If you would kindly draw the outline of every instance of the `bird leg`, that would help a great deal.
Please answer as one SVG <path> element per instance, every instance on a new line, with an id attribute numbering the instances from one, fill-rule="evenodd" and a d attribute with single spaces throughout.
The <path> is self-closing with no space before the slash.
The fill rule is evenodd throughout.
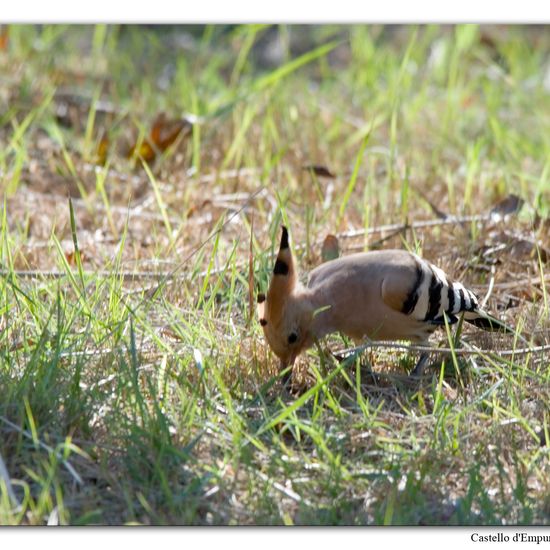
<path id="1" fill-rule="evenodd" d="M 281 380 L 284 388 L 289 389 L 291 388 L 292 384 L 292 369 L 290 369 L 282 375 Z"/>
<path id="2" fill-rule="evenodd" d="M 430 357 L 430 356 L 429 352 L 423 352 L 420 356 L 418 361 L 415 367 L 411 373 L 410 376 L 414 377 L 418 377 L 422 376 L 424 368 L 428 362 Z"/>
<path id="3" fill-rule="evenodd" d="M 284 388 L 290 390 L 292 386 L 293 376 L 293 366 L 294 360 L 291 362 L 286 362 L 281 360 L 280 365 L 280 373 L 282 383 Z"/>

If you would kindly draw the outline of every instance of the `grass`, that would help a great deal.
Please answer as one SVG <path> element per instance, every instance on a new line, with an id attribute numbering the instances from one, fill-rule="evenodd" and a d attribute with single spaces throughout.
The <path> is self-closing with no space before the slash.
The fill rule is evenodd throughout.
<path id="1" fill-rule="evenodd" d="M 547 286 L 550 151 L 549 40 L 546 28 L 457 26 L 383 27 L 376 26 L 74 27 L 8 26 L 8 42 L 0 53 L 0 184 L 3 193 L 0 247 L 0 454 L 11 481 L 0 479 L 0 524 L 45 524 L 462 525 L 547 524 L 550 516 L 549 455 L 550 370 L 547 351 L 520 352 L 526 345 L 512 336 L 499 338 L 463 328 L 462 349 L 450 330 L 439 334 L 440 343 L 451 348 L 416 385 L 406 379 L 416 355 L 379 345 L 336 364 L 327 351 L 350 346 L 337 334 L 301 358 L 294 377 L 301 391 L 285 392 L 250 303 L 250 251 L 255 292 L 267 288 L 281 222 L 288 224 L 303 273 L 321 262 L 321 244 L 328 233 L 337 234 L 343 254 L 376 247 L 416 249 L 483 296 L 492 283 L 488 309 L 520 330 L 533 347 L 550 344 Z M 184 114 L 195 123 L 146 163 L 126 157 L 131 147 L 141 152 L 159 113 L 174 121 Z M 526 200 L 520 213 L 490 217 L 492 207 L 512 192 Z M 305 168 L 310 165 L 325 166 L 335 178 Z M 474 219 L 461 224 L 443 217 Z"/>

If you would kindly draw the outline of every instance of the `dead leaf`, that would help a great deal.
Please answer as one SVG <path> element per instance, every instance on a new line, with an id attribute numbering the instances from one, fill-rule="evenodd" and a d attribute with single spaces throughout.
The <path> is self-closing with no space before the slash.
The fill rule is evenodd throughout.
<path id="1" fill-rule="evenodd" d="M 314 174 L 318 177 L 321 177 L 333 179 L 337 176 L 331 172 L 326 166 L 320 165 L 307 165 L 303 166 L 303 170 L 309 171 L 309 172 Z"/>
<path id="2" fill-rule="evenodd" d="M 7 25 L 0 25 L 0 50 L 7 50 L 8 45 L 9 41 L 9 26 Z"/>
<path id="3" fill-rule="evenodd" d="M 37 341 L 31 338 L 27 338 L 26 340 L 17 340 L 13 345 L 10 350 L 11 351 L 18 351 L 26 347 L 27 346 L 30 348 L 36 345 Z"/>
<path id="4" fill-rule="evenodd" d="M 541 217 L 536 211 L 533 225 L 535 230 L 540 231 L 546 232 L 550 234 L 550 218 L 545 217 Z"/>
<path id="5" fill-rule="evenodd" d="M 74 250 L 65 253 L 65 257 L 67 261 L 68 264 L 73 267 L 77 265 L 76 258 L 76 254 Z M 81 250 L 80 251 L 80 259 L 83 264 L 86 260 L 87 262 L 87 257 L 85 253 Z"/>
<path id="6" fill-rule="evenodd" d="M 191 205 L 187 212 L 186 216 L 189 217 L 195 216 L 208 207 L 212 207 L 213 203 L 211 199 L 206 199 L 199 204 L 197 204 Z"/>
<path id="7" fill-rule="evenodd" d="M 339 243 L 337 238 L 335 235 L 329 234 L 325 239 L 322 246 L 321 257 L 322 255 L 322 261 L 325 262 L 339 258 Z"/>
<path id="8" fill-rule="evenodd" d="M 491 209 L 490 214 L 492 221 L 501 221 L 513 214 L 517 214 L 521 209 L 525 201 L 520 197 L 514 194 L 510 194 L 504 199 L 499 202 Z"/>
<path id="9" fill-rule="evenodd" d="M 169 120 L 164 113 L 160 113 L 153 123 L 149 137 L 143 140 L 140 144 L 136 143 L 130 150 L 128 154 L 128 158 L 140 158 L 147 162 L 153 161 L 158 153 L 162 153 L 175 142 L 182 132 L 187 135 L 191 132 L 192 124 L 186 119 L 179 119 Z"/>
<path id="10" fill-rule="evenodd" d="M 491 263 L 502 262 L 501 257 L 506 256 L 513 261 L 523 263 L 526 261 L 538 260 L 540 254 L 540 261 L 544 263 L 548 262 L 550 258 L 550 251 L 543 245 L 541 241 L 509 231 L 505 231 L 491 232 L 491 242 L 481 248 L 479 251 L 486 261 Z"/>
<path id="11" fill-rule="evenodd" d="M 475 102 L 475 96 L 471 94 L 464 97 L 461 102 L 461 108 L 466 109 L 472 106 Z"/>
<path id="12" fill-rule="evenodd" d="M 96 164 L 103 166 L 105 165 L 109 148 L 109 140 L 106 134 L 103 134 L 98 144 L 96 152 L 96 156 L 95 160 Z"/>
<path id="13" fill-rule="evenodd" d="M 519 261 L 526 258 L 530 260 L 537 259 L 540 253 L 540 259 L 542 263 L 547 263 L 550 256 L 550 253 L 547 249 L 531 240 L 527 239 L 520 239 L 511 245 L 510 249 L 510 253 L 515 259 Z"/>

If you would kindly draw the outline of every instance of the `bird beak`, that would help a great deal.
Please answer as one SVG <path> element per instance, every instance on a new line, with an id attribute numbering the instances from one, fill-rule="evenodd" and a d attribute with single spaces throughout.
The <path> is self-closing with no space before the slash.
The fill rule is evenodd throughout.
<path id="1" fill-rule="evenodd" d="M 292 355 L 289 360 L 282 360 L 281 358 L 280 365 L 280 372 L 282 372 L 286 369 L 288 370 L 282 376 L 282 381 L 285 387 L 289 387 L 291 382 L 292 372 L 292 368 L 296 359 L 296 355 Z"/>

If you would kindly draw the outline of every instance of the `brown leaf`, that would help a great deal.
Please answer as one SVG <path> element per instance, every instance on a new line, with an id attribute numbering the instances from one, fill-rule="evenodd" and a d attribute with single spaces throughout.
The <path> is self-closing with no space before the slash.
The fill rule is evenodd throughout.
<path id="1" fill-rule="evenodd" d="M 162 153 L 176 141 L 180 134 L 188 135 L 191 131 L 192 125 L 187 119 L 181 119 L 169 120 L 164 113 L 160 113 L 153 123 L 149 137 L 143 140 L 141 144 L 135 144 L 130 150 L 128 154 L 129 158 L 135 157 L 140 158 L 147 162 L 153 161 L 158 153 Z"/>
<path id="2" fill-rule="evenodd" d="M 65 257 L 69 265 L 74 267 L 77 264 L 76 259 L 76 255 L 75 251 L 65 252 Z M 80 251 L 80 255 L 81 263 L 84 263 L 87 259 L 87 257 L 85 253 L 81 250 Z"/>
<path id="3" fill-rule="evenodd" d="M 504 199 L 499 202 L 491 209 L 490 214 L 492 221 L 500 221 L 513 214 L 517 214 L 521 209 L 525 201 L 520 197 L 514 194 L 510 194 Z"/>
<path id="4" fill-rule="evenodd" d="M 314 174 L 318 177 L 321 177 L 333 179 L 336 177 L 326 166 L 320 165 L 307 165 L 303 166 L 303 170 L 309 171 L 309 172 Z"/>
<path id="5" fill-rule="evenodd" d="M 0 25 L 0 50 L 6 50 L 8 46 L 9 40 L 9 26 L 7 25 Z"/>
<path id="6" fill-rule="evenodd" d="M 462 109 L 466 109 L 472 106 L 475 102 L 475 96 L 473 95 L 467 95 L 462 99 L 461 104 Z"/>
<path id="7" fill-rule="evenodd" d="M 36 345 L 36 340 L 35 340 L 31 338 L 27 338 L 26 340 L 17 340 L 13 345 L 10 350 L 11 351 L 17 351 L 22 349 L 26 347 L 24 346 L 32 347 Z"/>
<path id="8" fill-rule="evenodd" d="M 139 146 L 139 148 L 137 143 L 131 147 L 128 153 L 128 158 L 140 158 L 147 162 L 151 162 L 155 158 L 156 154 L 152 144 L 148 140 L 144 140 Z"/>
<path id="9" fill-rule="evenodd" d="M 329 234 L 325 239 L 322 246 L 321 257 L 322 255 L 322 261 L 325 262 L 339 258 L 339 245 L 337 237 L 335 235 Z"/>
<path id="10" fill-rule="evenodd" d="M 109 148 L 109 140 L 106 134 L 103 134 L 98 144 L 96 152 L 96 158 L 95 160 L 96 164 L 103 166 L 105 165 L 108 152 Z"/>
<path id="11" fill-rule="evenodd" d="M 550 218 L 545 217 L 541 217 L 538 212 L 536 212 L 533 224 L 535 230 L 539 231 L 540 230 L 548 232 L 550 235 Z"/>
<path id="12" fill-rule="evenodd" d="M 538 259 L 539 253 L 541 262 L 547 263 L 550 256 L 550 254 L 548 250 L 539 244 L 527 239 L 520 239 L 511 245 L 510 250 L 511 255 L 515 257 L 515 259 L 519 261 L 526 258 L 530 260 Z"/>
<path id="13" fill-rule="evenodd" d="M 204 209 L 208 207 L 212 207 L 213 203 L 211 199 L 205 199 L 199 204 L 197 204 L 191 205 L 187 212 L 186 217 L 190 217 L 194 216 L 198 214 Z"/>

